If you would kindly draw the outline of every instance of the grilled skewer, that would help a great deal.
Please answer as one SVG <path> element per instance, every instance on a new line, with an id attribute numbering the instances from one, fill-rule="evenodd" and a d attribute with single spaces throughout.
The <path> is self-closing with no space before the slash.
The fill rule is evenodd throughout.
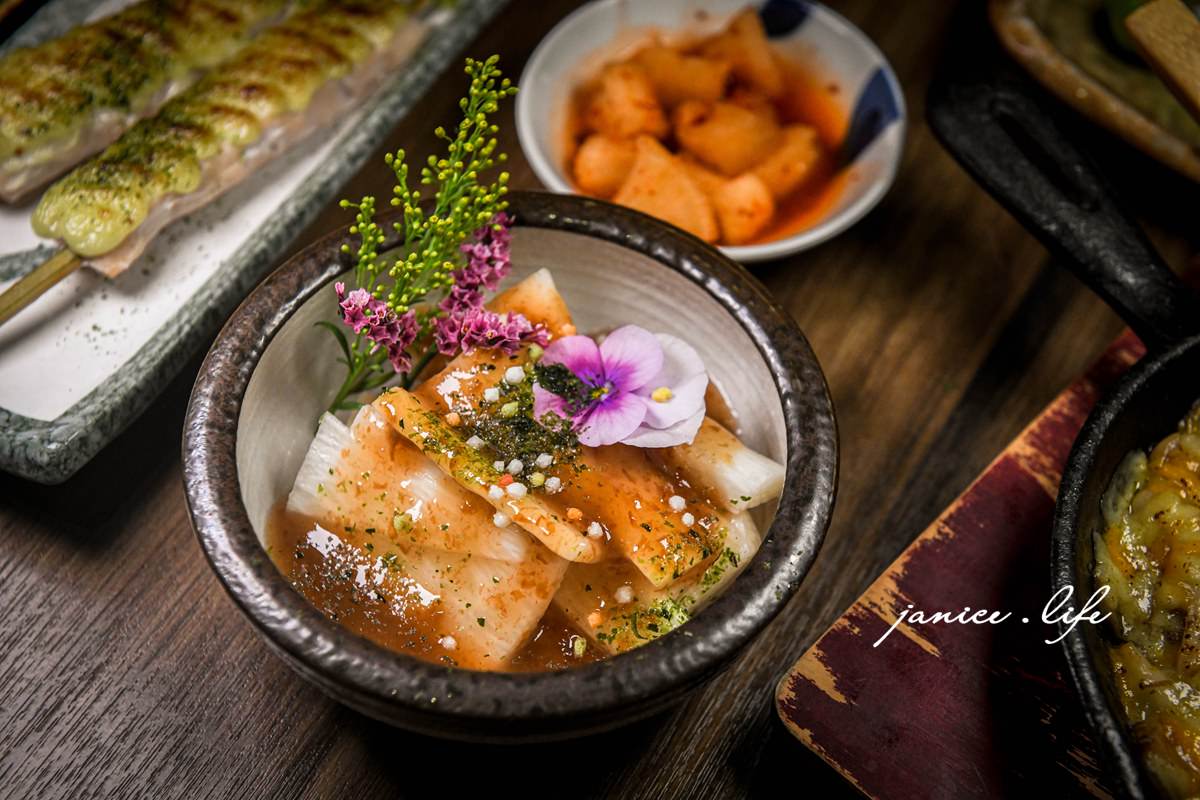
<path id="1" fill-rule="evenodd" d="M 48 189 L 34 212 L 33 225 L 39 235 L 59 239 L 88 265 L 113 278 L 126 269 L 166 224 L 208 203 L 310 133 L 326 126 L 350 110 L 411 53 L 425 31 L 422 25 L 406 22 L 410 5 L 388 0 L 333 2 L 299 13 L 266 31 L 184 93 L 166 103 L 156 116 L 138 123 L 100 155 L 73 170 Z"/>
<path id="2" fill-rule="evenodd" d="M 42 44 L 13 50 L 0 59 L 0 199 L 12 204 L 82 160 L 106 147 L 139 118 L 155 113 L 165 100 L 191 83 L 204 70 L 228 58 L 263 24 L 278 15 L 286 0 L 147 0 Z"/>

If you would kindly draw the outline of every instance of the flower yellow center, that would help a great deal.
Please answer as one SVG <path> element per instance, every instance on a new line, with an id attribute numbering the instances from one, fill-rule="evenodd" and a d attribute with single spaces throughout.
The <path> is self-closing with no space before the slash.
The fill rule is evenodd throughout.
<path id="1" fill-rule="evenodd" d="M 665 403 L 673 398 L 673 392 L 668 386 L 661 386 L 653 391 L 651 395 L 653 400 L 659 403 Z"/>

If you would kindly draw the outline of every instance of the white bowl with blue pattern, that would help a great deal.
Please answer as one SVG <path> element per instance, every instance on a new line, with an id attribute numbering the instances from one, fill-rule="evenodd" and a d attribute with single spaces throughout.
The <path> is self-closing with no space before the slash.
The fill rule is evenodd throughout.
<path id="1" fill-rule="evenodd" d="M 659 0 L 636 2 L 625 0 L 595 0 L 563 19 L 539 44 L 521 76 L 516 112 L 519 140 L 531 168 L 546 187 L 555 192 L 572 193 L 576 191 L 567 173 L 567 118 L 572 92 L 608 59 L 625 55 L 646 37 L 647 30 L 700 32 L 717 31 L 729 18 L 749 5 L 757 6 L 770 40 L 782 55 L 815 65 L 821 80 L 834 82 L 853 101 L 838 161 L 841 169 L 850 171 L 838 196 L 814 225 L 792 235 L 760 244 L 720 248 L 729 256 L 744 263 L 770 260 L 808 249 L 841 233 L 866 215 L 882 199 L 893 183 L 903 152 L 907 116 L 903 93 L 889 63 L 876 45 L 846 18 L 818 3 L 799 0 Z"/>

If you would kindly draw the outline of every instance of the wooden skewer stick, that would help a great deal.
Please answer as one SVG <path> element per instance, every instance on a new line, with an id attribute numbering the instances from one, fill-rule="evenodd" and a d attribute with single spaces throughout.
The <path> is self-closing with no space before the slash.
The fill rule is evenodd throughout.
<path id="1" fill-rule="evenodd" d="M 60 281 L 80 267 L 82 260 L 69 249 L 64 249 L 49 258 L 0 294 L 0 326 L 17 313 Z"/>
<path id="2" fill-rule="evenodd" d="M 1165 84 L 1195 118 L 1200 122 L 1200 20 L 1181 0 L 1153 0 L 1130 14 L 1124 21 L 1131 37 L 1147 62 Z"/>

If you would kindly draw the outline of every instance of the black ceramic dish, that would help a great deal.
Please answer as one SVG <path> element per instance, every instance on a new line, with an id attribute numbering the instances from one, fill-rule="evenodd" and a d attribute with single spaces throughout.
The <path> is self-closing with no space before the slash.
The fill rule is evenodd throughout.
<path id="1" fill-rule="evenodd" d="M 330 235 L 298 254 L 259 286 L 227 323 L 207 357 L 193 392 L 184 433 L 184 478 L 192 520 L 205 554 L 236 603 L 284 660 L 334 698 L 383 721 L 437 736 L 499 742 L 557 738 L 606 729 L 653 714 L 676 702 L 728 665 L 792 596 L 813 560 L 831 516 L 837 472 L 837 439 L 832 406 L 820 367 L 800 331 L 743 269 L 704 243 L 646 216 L 598 201 L 557 195 L 513 193 L 514 263 L 521 238 L 573 236 L 574 253 L 585 247 L 644 260 L 648 294 L 656 280 L 712 304 L 745 341 L 778 398 L 770 400 L 780 412 L 780 450 L 786 449 L 787 478 L 780 502 L 759 553 L 725 593 L 680 630 L 627 654 L 593 665 L 558 673 L 510 674 L 461 671 L 393 653 L 352 634 L 319 613 L 278 572 L 261 545 L 245 503 L 244 465 L 256 463 L 249 430 L 238 441 L 240 419 L 256 404 L 253 374 L 288 322 L 350 266 L 339 247 L 352 239 L 345 231 Z"/>
<path id="2" fill-rule="evenodd" d="M 940 139 L 965 168 L 1061 260 L 1118 312 L 1147 345 L 1149 354 L 1123 377 L 1112 392 L 1095 407 L 1075 443 L 1059 488 L 1052 542 L 1052 592 L 1072 586 L 1079 606 L 1093 591 L 1093 533 L 1102 529 L 1100 499 L 1122 459 L 1132 450 L 1149 448 L 1171 432 L 1200 396 L 1200 298 L 1170 271 L 1087 159 L 1069 143 L 1069 137 L 1021 79 L 975 74 L 961 68 L 944 71 L 948 77 L 931 87 L 928 105 L 929 120 Z M 1065 637 L 1064 645 L 1073 679 L 1110 769 L 1128 796 L 1138 798 L 1158 795 L 1124 721 L 1111 677 L 1108 625 L 1081 624 Z"/>

